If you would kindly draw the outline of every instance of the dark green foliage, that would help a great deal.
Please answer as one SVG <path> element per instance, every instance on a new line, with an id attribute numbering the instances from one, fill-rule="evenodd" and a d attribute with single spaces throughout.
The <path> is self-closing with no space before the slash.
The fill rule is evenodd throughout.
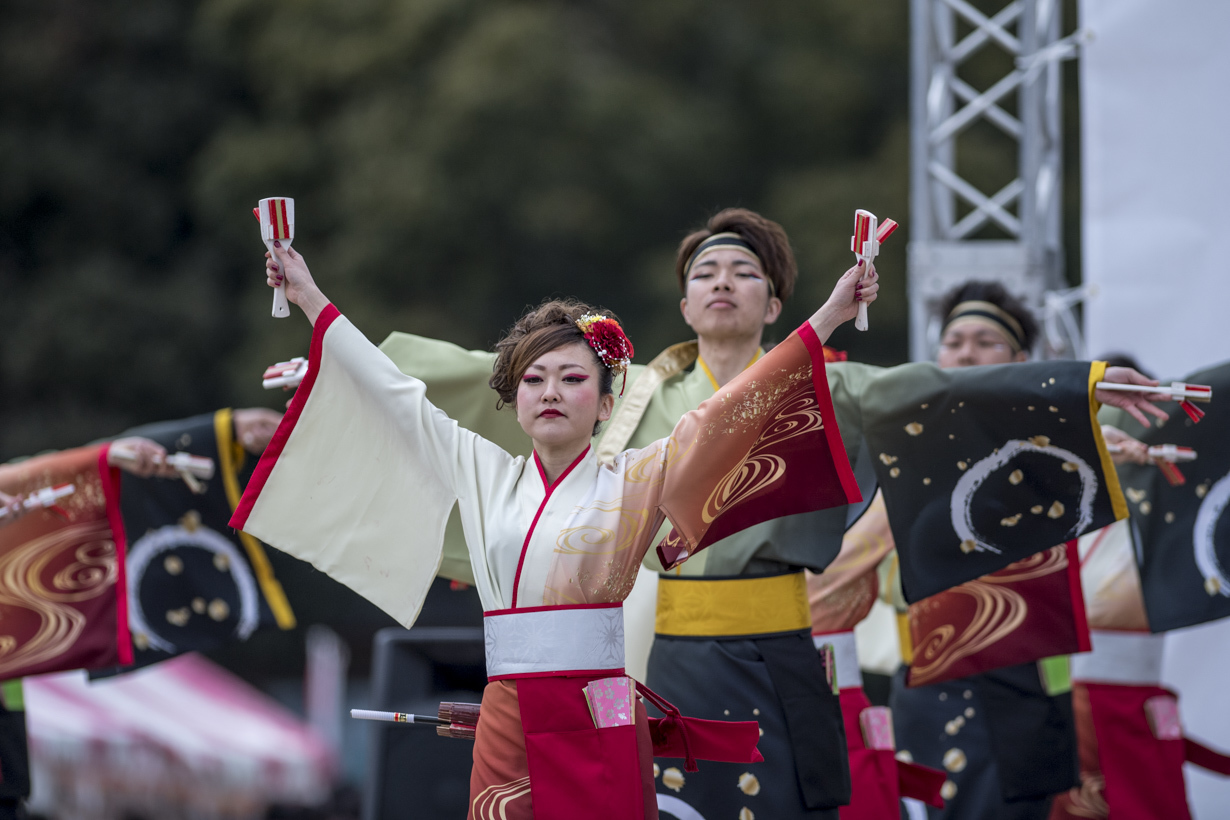
<path id="1" fill-rule="evenodd" d="M 263 249 L 250 209 L 262 195 L 295 196 L 300 249 L 326 293 L 376 342 L 394 328 L 487 347 L 524 307 L 550 294 L 570 294 L 608 306 L 624 318 L 643 360 L 689 334 L 678 313 L 672 261 L 678 239 L 718 208 L 742 204 L 779 220 L 791 234 L 800 260 L 801 286 L 775 334 L 779 338 L 813 310 L 851 260 L 848 239 L 856 206 L 903 222 L 880 259 L 885 288 L 866 336 L 842 329 L 833 342 L 862 361 L 897 361 L 905 356 L 905 248 L 907 240 L 908 18 L 903 0 L 718 2 L 631 0 L 583 3 L 474 0 L 9 0 L 0 14 L 0 458 L 71 445 L 136 424 L 236 405 L 280 403 L 258 387 L 264 365 L 306 351 L 310 331 L 302 318 L 273 321 L 263 277 Z"/>

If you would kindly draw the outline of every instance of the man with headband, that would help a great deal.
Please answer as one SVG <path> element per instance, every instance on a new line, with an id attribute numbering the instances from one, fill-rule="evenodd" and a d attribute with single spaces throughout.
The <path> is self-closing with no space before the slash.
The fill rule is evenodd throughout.
<path id="1" fill-rule="evenodd" d="M 894 678 L 891 702 L 899 749 L 909 752 L 916 762 L 946 769 L 950 780 L 944 785 L 948 808 L 930 811 L 932 818 L 1008 818 L 1020 820 L 1047 818 L 1053 796 L 1043 793 L 1008 802 L 1007 796 L 1019 797 L 1007 783 L 1026 779 L 1041 786 L 1052 781 L 1063 791 L 1065 778 L 1076 779 L 1075 741 L 1070 692 L 1047 693 L 1034 662 L 961 679 L 907 689 L 904 666 Z M 1027 307 L 997 282 L 969 281 L 950 292 L 939 306 L 945 320 L 936 363 L 944 369 L 1027 361 L 1038 333 L 1038 325 Z M 1037 748 L 1039 738 L 1045 736 L 1049 722 L 1052 733 L 1057 727 L 1071 742 L 1063 748 Z M 955 721 L 967 711 L 985 719 Z"/>
<path id="2" fill-rule="evenodd" d="M 780 518 L 733 535 L 679 568 L 662 574 L 658 582 L 655 633 L 646 683 L 666 697 L 680 699 L 698 718 L 758 720 L 765 762 L 749 765 L 710 763 L 685 777 L 672 761 L 660 760 L 660 807 L 676 816 L 690 816 L 681 802 L 705 818 L 736 816 L 741 808 L 757 816 L 780 818 L 837 817 L 836 807 L 848 803 L 851 790 L 840 707 L 810 636 L 804 569 L 822 571 L 838 549 L 845 522 L 845 509 Z M 728 208 L 681 241 L 674 270 L 682 294 L 681 313 L 698 338 L 664 350 L 638 375 L 599 442 L 598 458 L 658 437 L 758 358 L 765 329 L 777 319 L 794 288 L 798 270 L 786 234 L 779 225 L 749 210 Z M 645 565 L 660 572 L 653 557 Z"/>
<path id="3" fill-rule="evenodd" d="M 1026 361 L 1037 334 L 1037 324 L 1027 308 L 999 284 L 991 282 L 969 282 L 950 292 L 941 305 L 941 315 L 946 316 L 937 363 L 942 368 L 961 367 Z"/>

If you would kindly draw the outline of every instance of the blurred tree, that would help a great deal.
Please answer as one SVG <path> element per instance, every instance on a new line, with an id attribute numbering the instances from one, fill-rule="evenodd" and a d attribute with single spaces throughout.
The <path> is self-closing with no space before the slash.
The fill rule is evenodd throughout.
<path id="1" fill-rule="evenodd" d="M 857 205 L 904 217 L 906 198 L 906 22 L 896 0 L 854 4 L 647 2 L 601 3 L 361 0 L 342 4 L 320 0 L 208 0 L 201 8 L 198 42 L 247 78 L 254 103 L 246 116 L 226 124 L 197 158 L 193 189 L 201 223 L 236 251 L 232 264 L 258 272 L 251 227 L 234 217 L 263 193 L 295 194 L 303 250 L 327 292 L 376 340 L 395 327 L 484 347 L 526 306 L 552 293 L 573 293 L 622 313 L 644 356 L 686 336 L 672 271 L 673 249 L 681 236 L 719 207 L 740 203 L 763 211 L 785 224 L 800 250 L 804 283 L 779 335 L 810 312 L 851 258 L 846 241 Z M 873 359 L 896 359 L 902 352 L 904 236 L 890 246 L 883 266 L 894 286 L 880 306 L 877 335 L 858 340 Z M 250 275 L 252 330 L 238 356 L 261 361 L 303 350 L 303 327 L 265 321 L 255 304 L 267 300 L 258 275 Z"/>
<path id="2" fill-rule="evenodd" d="M 302 319 L 271 320 L 259 236 L 249 210 L 262 195 L 296 197 L 298 240 L 325 292 L 376 342 L 395 328 L 487 347 L 526 305 L 563 292 L 601 303 L 623 315 L 643 360 L 689 333 L 678 314 L 672 259 L 678 239 L 718 208 L 743 204 L 784 224 L 800 258 L 801 287 L 774 335 L 781 338 L 816 306 L 848 263 L 853 209 L 861 206 L 904 222 L 880 258 L 885 287 L 867 335 L 841 329 L 833 342 L 863 361 L 892 362 L 905 358 L 905 248 L 908 237 L 908 14 L 904 0 L 846 2 L 634 0 L 592 2 L 463 0 L 11 0 L 0 9 L 0 450 L 0 459 L 79 442 L 135 424 L 234 405 L 281 402 L 259 389 L 259 372 L 273 360 L 306 353 L 309 331 Z"/>
<path id="3" fill-rule="evenodd" d="M 78 0 L 5 2 L 0 23 L 0 301 L 0 459 L 45 448 L 73 446 L 140 421 L 188 415 L 224 402 L 224 377 L 216 353 L 242 332 L 232 308 L 238 283 L 224 279 L 227 269 L 210 237 L 195 226 L 186 175 L 190 159 L 201 149 L 217 120 L 226 117 L 236 91 L 220 70 L 195 57 L 187 42 L 193 19 L 192 5 L 148 0 L 100 4 Z"/>

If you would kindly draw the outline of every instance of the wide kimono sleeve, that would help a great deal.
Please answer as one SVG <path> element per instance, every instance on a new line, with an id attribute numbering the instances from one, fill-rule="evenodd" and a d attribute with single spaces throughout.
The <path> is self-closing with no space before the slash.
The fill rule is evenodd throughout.
<path id="1" fill-rule="evenodd" d="M 1195 450 L 1196 460 L 1175 465 L 1177 472 L 1168 480 L 1157 465 L 1121 464 L 1118 468 L 1130 506 L 1132 524 L 1140 540 L 1136 554 L 1149 626 L 1155 633 L 1186 627 L 1230 616 L 1230 479 L 1230 398 L 1230 362 L 1224 362 L 1184 376 L 1185 382 L 1212 386 L 1213 400 L 1198 406 L 1207 413 L 1197 424 L 1174 405 L 1166 405 L 1172 419 L 1143 428 L 1121 409 L 1104 408 L 1099 418 L 1151 446 L 1171 444 Z"/>
<path id="2" fill-rule="evenodd" d="M 903 593 L 911 603 L 996 571 L 1127 516 L 1127 507 L 1101 434 L 1093 388 L 1106 369 L 1102 362 L 1047 361 L 942 370 L 926 363 L 887 369 L 863 387 L 858 423 L 874 461 L 899 556 Z"/>
<path id="3" fill-rule="evenodd" d="M 684 415 L 658 455 L 662 481 L 660 508 L 674 528 L 657 550 L 663 566 L 669 569 L 713 543 L 753 525 L 779 517 L 818 510 L 859 501 L 861 497 L 835 419 L 820 341 L 808 322 L 695 410 Z"/>
<path id="4" fill-rule="evenodd" d="M 462 427 L 427 400 L 424 382 L 405 375 L 330 304 L 315 322 L 308 373 L 252 476 L 230 524 L 308 562 L 355 590 L 407 626 L 414 622 L 441 563 L 445 523 L 454 504 L 460 502 L 463 519 L 469 518 L 480 542 L 484 513 L 496 504 L 495 496 L 515 482 L 523 461 Z M 482 556 L 483 545 L 472 543 L 470 554 Z"/>

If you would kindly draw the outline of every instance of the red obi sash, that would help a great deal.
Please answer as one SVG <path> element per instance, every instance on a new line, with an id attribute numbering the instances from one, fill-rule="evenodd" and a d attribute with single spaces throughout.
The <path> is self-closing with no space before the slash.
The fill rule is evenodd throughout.
<path id="1" fill-rule="evenodd" d="M 615 619 L 600 617 L 621 606 L 617 604 L 597 607 L 551 607 L 550 629 L 540 615 L 547 607 L 488 613 L 488 657 L 498 669 L 511 670 L 498 677 L 515 679 L 529 775 L 529 786 L 535 820 L 571 820 L 578 817 L 614 820 L 650 816 L 650 806 L 656 806 L 651 776 L 645 777 L 654 756 L 684 758 L 686 771 L 696 771 L 696 759 L 751 763 L 763 760 L 756 746 L 760 733 L 756 722 L 711 721 L 685 717 L 672 705 L 638 682 L 638 692 L 667 716 L 649 719 L 638 701 L 635 724 L 597 728 L 582 689 L 591 681 L 622 674 L 622 616 L 618 620 L 618 639 L 611 634 Z M 493 646 L 492 636 L 535 635 L 533 646 L 520 642 L 512 648 Z M 558 656 L 572 657 L 579 653 L 592 653 L 582 670 L 559 669 Z M 607 651 L 618 644 L 619 668 L 613 667 Z M 555 638 L 568 643 L 557 656 L 549 645 Z M 534 627 L 523 631 L 521 623 Z"/>

